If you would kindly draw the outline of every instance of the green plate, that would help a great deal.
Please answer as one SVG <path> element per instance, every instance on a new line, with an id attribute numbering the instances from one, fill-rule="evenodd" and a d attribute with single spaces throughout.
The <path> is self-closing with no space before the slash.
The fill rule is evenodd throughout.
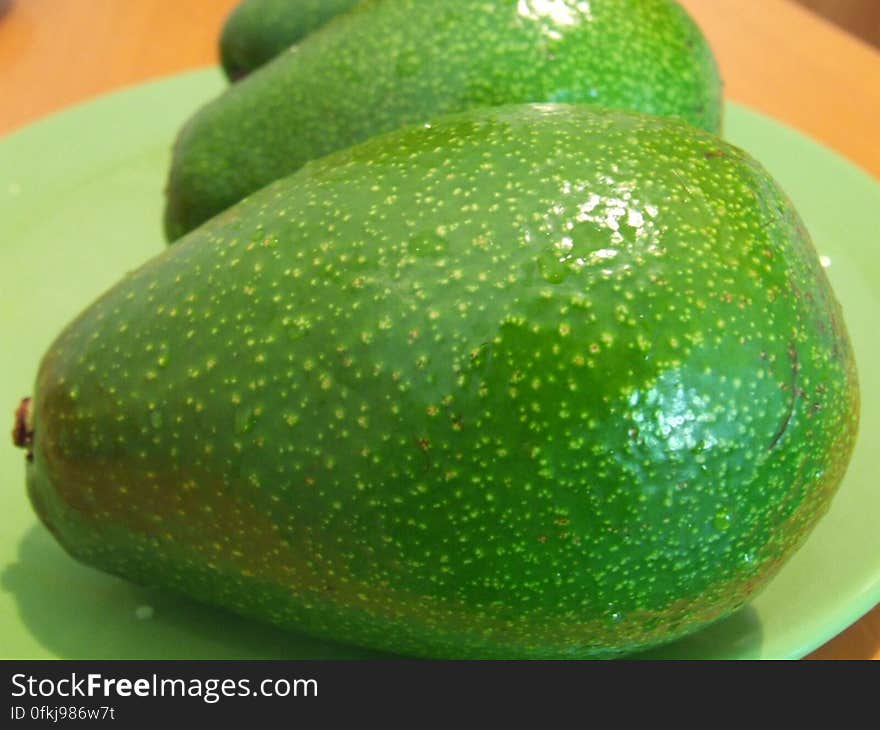
<path id="1" fill-rule="evenodd" d="M 61 327 L 123 274 L 164 248 L 160 225 L 165 175 L 175 132 L 192 111 L 224 86 L 219 71 L 207 70 L 137 87 L 59 114 L 0 141 L 0 404 L 4 404 L 12 427 L 12 412 L 20 398 L 30 393 L 39 359 Z M 662 658 L 799 658 L 846 628 L 880 601 L 880 490 L 876 489 L 880 453 L 870 445 L 880 433 L 880 349 L 876 336 L 880 297 L 880 186 L 871 177 L 801 135 L 745 109 L 730 104 L 726 136 L 762 161 L 792 196 L 813 235 L 843 306 L 859 361 L 863 396 L 861 437 L 845 481 L 830 510 L 808 542 L 751 605 L 728 620 L 651 654 Z M 0 445 L 0 649 L 3 658 L 304 658 L 366 657 L 367 652 L 284 633 L 165 593 L 140 588 L 80 565 L 68 557 L 36 520 L 24 493 L 24 456 L 10 445 Z"/>

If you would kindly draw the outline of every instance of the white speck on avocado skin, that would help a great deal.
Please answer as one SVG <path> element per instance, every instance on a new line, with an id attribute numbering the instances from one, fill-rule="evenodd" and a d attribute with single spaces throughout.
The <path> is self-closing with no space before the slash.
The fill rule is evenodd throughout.
<path id="1" fill-rule="evenodd" d="M 140 605 L 135 610 L 135 617 L 139 620 L 148 620 L 153 618 L 155 612 L 153 606 L 144 605 Z"/>
<path id="2" fill-rule="evenodd" d="M 68 549 L 86 562 L 141 582 L 168 587 L 278 624 L 377 648 L 431 656 L 571 657 L 615 654 L 666 640 L 735 610 L 790 555 L 826 508 L 845 468 L 858 420 L 855 370 L 840 312 L 810 240 L 786 198 L 757 164 L 729 145 L 680 123 L 578 106 L 536 105 L 473 112 L 398 132 L 326 158 L 254 195 L 149 262 L 90 307 L 54 342 L 41 367 L 35 404 L 35 462 L 29 470 L 32 501 Z"/>
<path id="3" fill-rule="evenodd" d="M 303 164 L 381 133 L 467 109 L 525 102 L 581 103 L 679 118 L 713 132 L 720 129 L 722 112 L 721 84 L 715 59 L 700 30 L 678 3 L 668 0 L 503 0 L 492 2 L 481 0 L 384 0 L 340 17 L 299 44 L 295 53 L 282 56 L 232 87 L 197 113 L 183 128 L 176 144 L 168 188 L 166 228 L 171 241 L 265 185 L 300 168 Z"/>

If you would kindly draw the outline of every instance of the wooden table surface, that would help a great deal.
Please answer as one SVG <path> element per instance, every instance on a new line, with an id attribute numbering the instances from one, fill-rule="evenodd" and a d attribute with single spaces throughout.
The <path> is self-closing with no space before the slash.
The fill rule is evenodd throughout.
<path id="1" fill-rule="evenodd" d="M 191 68 L 217 63 L 216 42 L 224 17 L 239 0 L 15 0 L 0 0 L 0 135 L 68 106 L 114 89 Z M 728 97 L 783 121 L 843 154 L 876 177 L 880 175 L 880 54 L 874 49 L 787 0 L 681 0 L 705 32 L 719 59 Z M 860 621 L 810 656 L 817 658 L 880 659 L 880 605 Z"/>

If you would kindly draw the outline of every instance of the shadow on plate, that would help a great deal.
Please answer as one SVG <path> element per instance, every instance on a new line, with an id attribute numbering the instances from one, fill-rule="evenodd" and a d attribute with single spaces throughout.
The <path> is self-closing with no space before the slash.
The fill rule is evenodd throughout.
<path id="1" fill-rule="evenodd" d="M 386 655 L 284 632 L 169 593 L 142 588 L 82 565 L 66 554 L 42 526 L 35 523 L 20 541 L 17 562 L 8 565 L 0 576 L 0 586 L 17 601 L 21 630 L 27 631 L 54 656 L 66 659 L 245 659 L 381 658 Z M 17 658 L 29 658 L 13 650 Z"/>
<path id="2" fill-rule="evenodd" d="M 66 554 L 41 525 L 32 525 L 20 542 L 17 562 L 7 566 L 0 577 L 0 586 L 16 599 L 22 631 L 26 631 L 53 656 L 68 659 L 316 659 L 393 658 L 387 655 L 284 632 L 169 593 L 142 588 L 80 564 Z M 632 657 L 639 659 L 749 658 L 757 655 L 761 640 L 761 631 L 756 612 L 750 607 L 688 638 Z M 27 658 L 26 649 L 11 652 L 17 658 Z"/>
<path id="3" fill-rule="evenodd" d="M 688 660 L 754 659 L 759 658 L 763 634 L 758 614 L 752 606 L 746 606 L 734 614 L 695 633 L 672 643 L 633 655 L 629 658 L 641 660 L 655 659 Z"/>

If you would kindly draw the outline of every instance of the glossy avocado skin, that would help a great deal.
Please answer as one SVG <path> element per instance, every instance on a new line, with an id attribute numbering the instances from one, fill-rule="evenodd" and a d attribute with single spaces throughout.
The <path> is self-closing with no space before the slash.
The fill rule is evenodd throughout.
<path id="1" fill-rule="evenodd" d="M 698 28 L 680 6 L 671 0 L 592 0 L 589 4 L 567 0 L 551 3 L 520 0 L 431 0 L 385 0 L 364 3 L 308 37 L 295 48 L 224 92 L 190 119 L 177 138 L 167 189 L 165 229 L 171 241 L 270 182 L 291 173 L 306 162 L 399 127 L 467 109 L 519 102 L 577 102 L 682 118 L 698 127 L 717 132 L 721 122 L 721 88 L 714 57 Z"/>
<path id="2" fill-rule="evenodd" d="M 339 14 L 348 10 L 357 4 L 357 0 L 243 0 L 232 12 L 224 25 L 220 40 L 221 64 L 229 80 L 238 80 L 264 64 Z"/>
<path id="3" fill-rule="evenodd" d="M 186 237 L 111 289 L 62 333 L 43 359 L 36 388 L 34 460 L 28 470 L 29 493 L 38 512 L 65 548 L 82 561 L 140 583 L 170 588 L 284 627 L 377 649 L 428 657 L 549 658 L 612 656 L 668 641 L 728 614 L 748 600 L 796 549 L 824 512 L 847 466 L 858 424 L 858 392 L 854 360 L 841 313 L 805 229 L 787 198 L 759 165 L 733 146 L 679 122 L 573 105 L 531 105 L 470 112 L 381 137 L 316 162 L 261 191 Z"/>

